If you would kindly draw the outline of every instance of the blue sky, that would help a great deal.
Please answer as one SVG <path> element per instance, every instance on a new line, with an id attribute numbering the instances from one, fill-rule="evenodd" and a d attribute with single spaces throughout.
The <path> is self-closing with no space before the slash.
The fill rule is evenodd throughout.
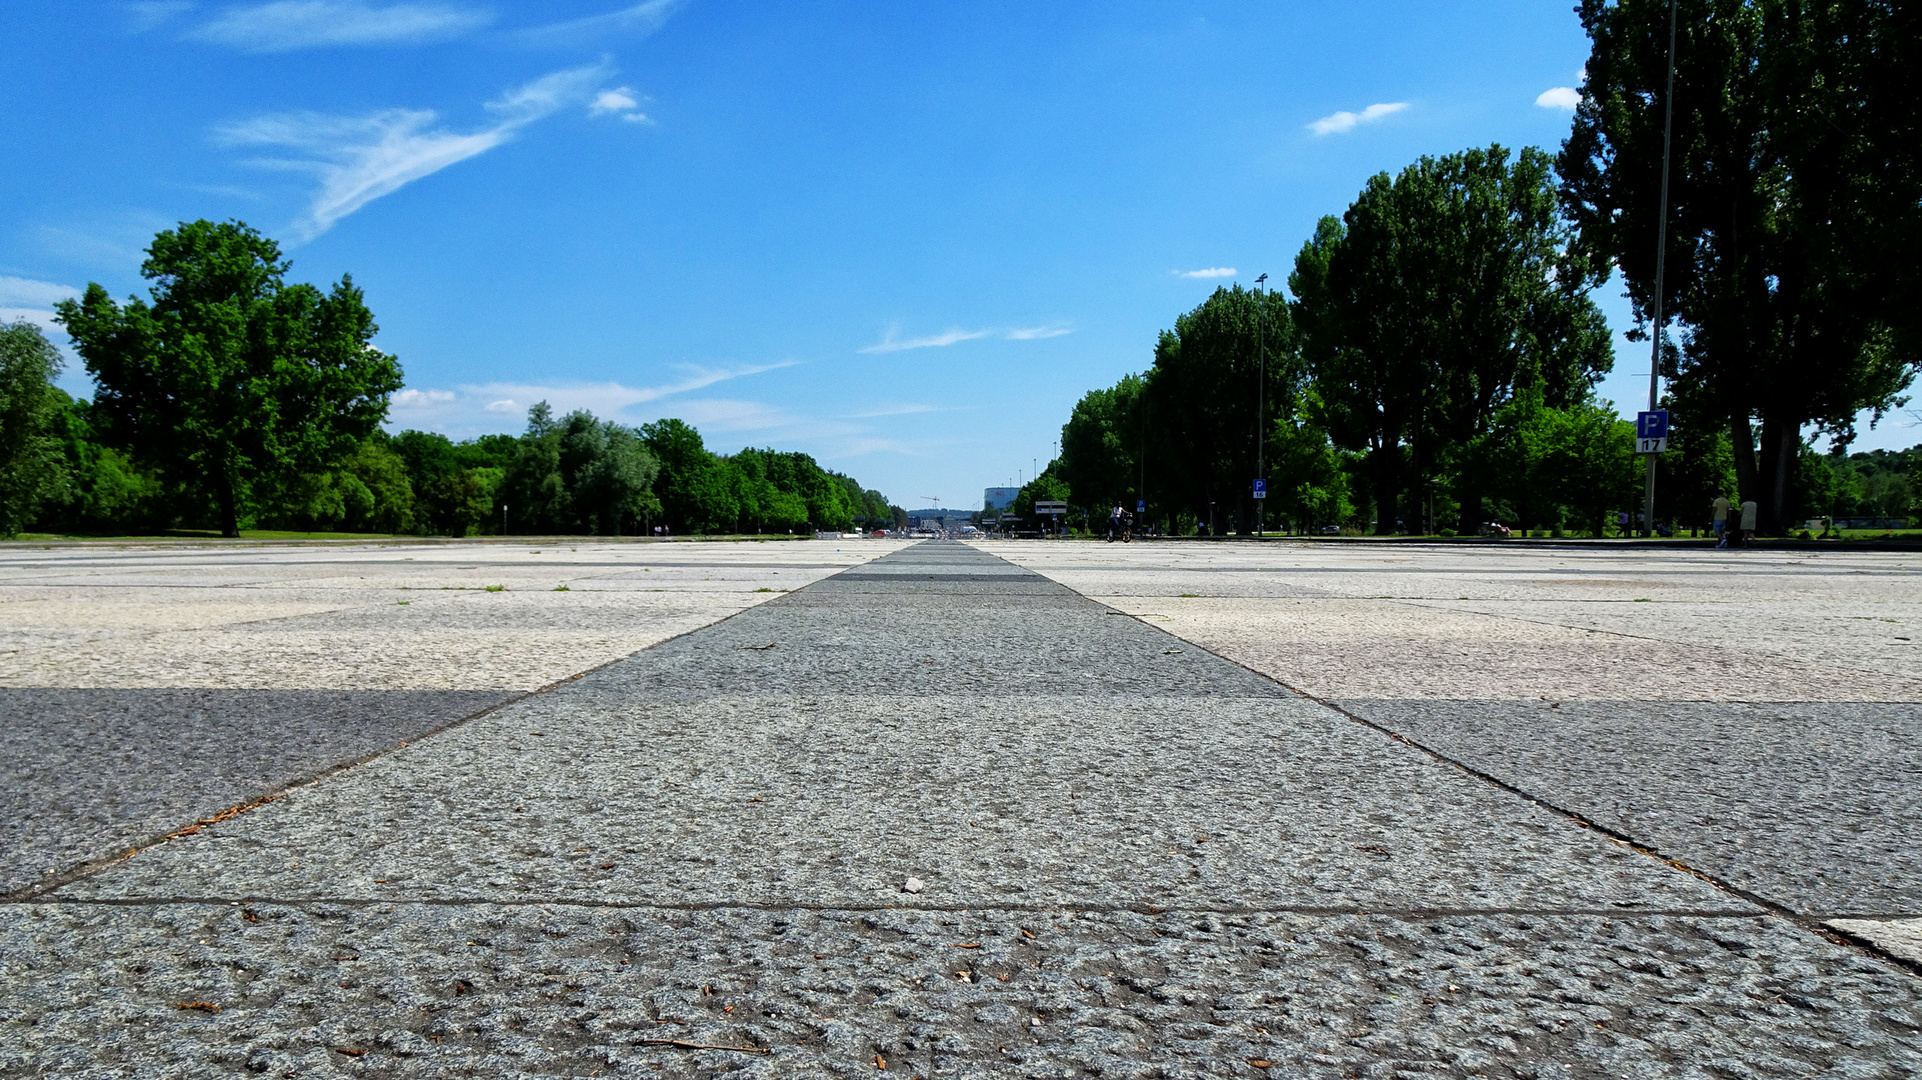
<path id="1" fill-rule="evenodd" d="M 1568 3 L 722 3 L 715 0 L 508 3 L 279 0 L 268 3 L 16 3 L 0 13 L 12 60 L 1 72 L 12 167 L 0 172 L 0 317 L 42 318 L 51 302 L 94 280 L 120 295 L 145 290 L 137 268 L 152 233 L 181 220 L 241 218 L 284 242 L 303 281 L 355 275 L 408 376 L 393 423 L 464 435 L 519 429 L 537 399 L 634 422 L 679 415 L 724 453 L 752 444 L 804 450 L 906 505 L 978 505 L 981 488 L 1033 475 L 1076 397 L 1147 365 L 1156 333 L 1222 283 L 1282 280 L 1317 217 L 1342 211 L 1369 174 L 1477 144 L 1559 146 L 1587 45 Z M 1603 392 L 1630 410 L 1646 393 L 1646 351 L 1625 344 Z M 1861 447 L 1922 442 L 1907 412 L 1858 440 Z M 62 383 L 83 396 L 89 385 L 76 364 Z M 1626 304 L 1602 297 L 1620 331 Z"/>

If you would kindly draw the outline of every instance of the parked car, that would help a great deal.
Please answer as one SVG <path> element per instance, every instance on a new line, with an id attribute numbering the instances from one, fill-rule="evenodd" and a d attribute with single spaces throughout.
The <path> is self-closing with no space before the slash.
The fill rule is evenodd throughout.
<path id="1" fill-rule="evenodd" d="M 1340 535 L 1341 531 L 1340 525 L 1324 525 L 1320 530 L 1321 534 L 1326 535 Z"/>
<path id="2" fill-rule="evenodd" d="M 1511 537 L 1511 531 L 1507 526 L 1499 522 L 1484 522 L 1479 530 L 1481 535 L 1485 537 L 1506 538 Z"/>

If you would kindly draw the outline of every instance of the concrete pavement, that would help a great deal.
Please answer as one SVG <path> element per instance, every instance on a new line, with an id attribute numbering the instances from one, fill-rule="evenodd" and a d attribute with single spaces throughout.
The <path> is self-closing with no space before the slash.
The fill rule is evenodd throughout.
<path id="1" fill-rule="evenodd" d="M 1751 773 L 1698 749 L 1678 764 L 1641 728 L 1642 757 L 1621 757 L 1620 713 L 1570 695 L 1548 729 L 1524 696 L 1420 697 L 1420 675 L 1464 666 L 1438 653 L 1450 636 L 1411 629 L 1370 675 L 1363 695 L 1298 690 L 1252 670 L 1296 655 L 1232 619 L 1219 640 L 1198 619 L 1177 638 L 1082 574 L 1157 572 L 1087 545 L 1015 545 L 1006 552 L 1044 575 L 964 545 L 931 542 L 866 561 L 699 629 L 572 677 L 59 887 L 0 907 L 0 1076 L 796 1076 L 1890 1076 L 1922 1070 L 1922 982 L 1895 964 L 1824 937 L 1778 906 L 1813 863 L 1777 837 L 1710 876 L 1748 865 L 1773 894 L 1722 887 L 1570 818 L 1569 804 L 1605 807 L 1632 770 L 1685 774 L 1642 793 L 1680 838 L 1712 836 L 1717 819 L 1674 794 Z M 1851 842 L 1881 863 L 1839 885 L 1859 916 L 1910 912 L 1903 857 L 1864 829 Z M 1224 579 L 1244 601 L 1321 598 L 1328 576 L 1189 568 L 1180 592 L 1148 597 L 1158 609 Z M 1840 798 L 1913 798 L 1914 774 L 1883 757 L 1857 783 L 1802 763 Z M 1852 738 L 1883 730 L 1899 752 L 1913 715 L 1887 694 L 1860 693 Z M 1667 745 L 1722 747 L 1718 711 Z M 1370 724 L 1459 740 L 1431 753 Z M 1107 561 L 1078 570 L 1047 562 L 1068 555 Z M 1816 800 L 1820 828 L 1848 816 Z"/>

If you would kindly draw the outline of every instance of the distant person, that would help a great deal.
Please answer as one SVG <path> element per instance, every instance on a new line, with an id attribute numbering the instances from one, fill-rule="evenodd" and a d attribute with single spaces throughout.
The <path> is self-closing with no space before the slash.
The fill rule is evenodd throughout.
<path id="1" fill-rule="evenodd" d="M 1717 538 L 1716 548 L 1720 549 L 1728 547 L 1728 520 L 1732 502 L 1724 495 L 1718 495 L 1713 502 L 1713 530 Z"/>
<path id="2" fill-rule="evenodd" d="M 1758 504 L 1753 500 L 1744 500 L 1740 505 L 1740 527 L 1742 531 L 1742 543 L 1745 547 L 1754 539 L 1754 535 L 1758 527 Z"/>
<path id="3" fill-rule="evenodd" d="M 1118 502 L 1112 506 L 1109 518 L 1107 539 L 1111 542 L 1121 534 L 1123 510 Z"/>

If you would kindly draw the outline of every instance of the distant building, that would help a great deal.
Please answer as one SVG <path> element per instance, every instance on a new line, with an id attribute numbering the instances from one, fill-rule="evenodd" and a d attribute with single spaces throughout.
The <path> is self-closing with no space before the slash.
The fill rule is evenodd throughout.
<path id="1" fill-rule="evenodd" d="M 1021 489 L 1017 487 L 991 487 L 985 489 L 983 508 L 990 511 L 1005 509 L 1013 504 Z"/>

